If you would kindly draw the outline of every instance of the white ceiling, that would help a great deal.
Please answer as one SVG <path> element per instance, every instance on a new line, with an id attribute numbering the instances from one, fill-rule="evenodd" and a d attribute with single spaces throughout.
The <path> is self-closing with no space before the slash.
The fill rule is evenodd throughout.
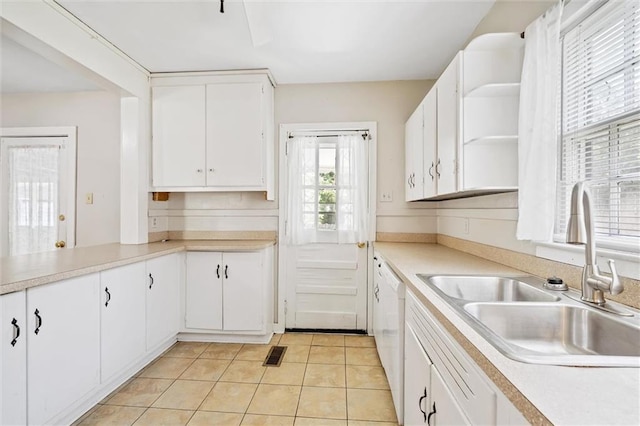
<path id="1" fill-rule="evenodd" d="M 279 84 L 422 79 L 436 79 L 454 55 L 458 51 L 493 4 L 495 0 L 368 0 L 335 1 L 287 0 L 225 0 L 225 14 L 219 13 L 220 0 L 145 0 L 133 1 L 111 0 L 56 0 L 62 6 L 151 72 L 161 72 L 269 68 Z"/>

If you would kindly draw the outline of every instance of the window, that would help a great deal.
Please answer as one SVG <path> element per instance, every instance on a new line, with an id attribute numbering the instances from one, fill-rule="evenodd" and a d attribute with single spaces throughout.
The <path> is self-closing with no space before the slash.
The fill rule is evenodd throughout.
<path id="1" fill-rule="evenodd" d="M 571 189 L 577 181 L 586 180 L 591 190 L 595 214 L 595 233 L 599 245 L 619 249 L 638 249 L 640 241 L 640 3 L 632 0 L 607 2 L 576 26 L 567 31 L 562 40 L 562 97 L 560 155 L 558 190 L 558 212 L 556 226 L 557 240 L 563 241 L 569 212 Z"/>

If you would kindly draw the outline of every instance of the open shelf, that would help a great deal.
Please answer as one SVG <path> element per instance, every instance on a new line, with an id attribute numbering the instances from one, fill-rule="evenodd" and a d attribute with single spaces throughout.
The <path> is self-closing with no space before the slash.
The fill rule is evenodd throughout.
<path id="1" fill-rule="evenodd" d="M 521 38 L 519 33 L 488 33 L 480 36 L 471 41 L 465 49 L 465 51 L 481 51 L 486 50 L 509 49 L 516 49 L 524 46 L 524 40 Z"/>
<path id="2" fill-rule="evenodd" d="M 493 134 L 492 136 L 484 136 L 473 138 L 469 140 L 465 141 L 463 145 L 467 145 L 474 144 L 472 145 L 489 144 L 506 144 L 517 143 L 518 139 L 518 135 L 502 135 L 498 136 Z"/>
<path id="3" fill-rule="evenodd" d="M 520 83 L 491 83 L 489 84 L 485 84 L 474 88 L 467 92 L 465 96 L 467 98 L 494 97 L 512 97 L 519 96 L 520 92 Z"/>

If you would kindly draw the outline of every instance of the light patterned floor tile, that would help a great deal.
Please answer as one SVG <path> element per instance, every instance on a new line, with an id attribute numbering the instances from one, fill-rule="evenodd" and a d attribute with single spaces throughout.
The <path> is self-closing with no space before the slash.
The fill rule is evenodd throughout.
<path id="1" fill-rule="evenodd" d="M 288 346 L 283 359 L 283 362 L 306 363 L 308 362 L 308 359 L 310 350 L 310 346 L 300 345 L 295 345 L 291 346 Z"/>
<path id="2" fill-rule="evenodd" d="M 220 378 L 231 362 L 230 360 L 207 359 L 201 358 L 195 360 L 180 377 L 180 379 L 187 380 L 195 380 L 216 381 Z"/>
<path id="3" fill-rule="evenodd" d="M 260 384 L 246 413 L 255 414 L 294 416 L 296 413 L 301 387 L 302 386 L 278 385 Z"/>
<path id="4" fill-rule="evenodd" d="M 347 388 L 380 389 L 389 389 L 389 386 L 385 372 L 382 367 L 372 366 L 347 365 L 346 370 Z"/>
<path id="5" fill-rule="evenodd" d="M 246 414 L 243 419 L 241 425 L 246 426 L 250 425 L 253 426 L 293 426 L 295 417 L 291 416 L 274 416 L 264 415 Z"/>
<path id="6" fill-rule="evenodd" d="M 346 363 L 350 365 L 360 365 L 377 366 L 381 366 L 380 360 L 378 356 L 376 348 L 360 348 L 346 347 Z"/>
<path id="7" fill-rule="evenodd" d="M 348 422 L 348 426 L 398 426 L 398 422 L 387 422 L 367 421 L 353 420 L 349 420 Z"/>
<path id="8" fill-rule="evenodd" d="M 308 363 L 335 364 L 345 364 L 345 347 L 334 347 L 312 346 L 310 350 L 309 356 Z"/>
<path id="9" fill-rule="evenodd" d="M 166 358 L 162 357 L 157 359 L 154 363 L 147 367 L 138 377 L 153 378 L 176 379 L 193 363 L 194 359 L 182 358 Z"/>
<path id="10" fill-rule="evenodd" d="M 213 412 L 201 411 L 197 411 L 189 421 L 188 426 L 239 426 L 243 418 L 243 414 L 235 413 Z"/>
<path id="11" fill-rule="evenodd" d="M 319 364 L 308 364 L 306 370 L 303 384 L 306 386 L 329 387 L 345 387 L 345 365 Z"/>
<path id="12" fill-rule="evenodd" d="M 234 360 L 227 368 L 225 372 L 219 380 L 227 382 L 254 383 L 259 383 L 265 371 L 266 367 L 262 367 L 262 362 L 256 361 L 238 361 Z"/>
<path id="13" fill-rule="evenodd" d="M 257 361 L 264 362 L 264 361 L 270 350 L 271 346 L 267 345 L 253 344 L 245 344 L 240 350 L 236 356 L 234 360 Z"/>
<path id="14" fill-rule="evenodd" d="M 336 334 L 317 334 L 313 335 L 312 346 L 336 346 L 341 347 L 345 346 L 345 340 L 344 335 Z"/>
<path id="15" fill-rule="evenodd" d="M 177 342 L 171 349 L 162 355 L 165 357 L 195 358 L 201 355 L 206 349 L 209 345 L 209 343 L 199 342 Z"/>
<path id="16" fill-rule="evenodd" d="M 300 401 L 298 406 L 297 415 L 303 417 L 312 417 L 330 419 L 347 419 L 346 392 L 345 388 L 328 388 L 304 386 L 300 396 Z"/>
<path id="17" fill-rule="evenodd" d="M 302 385 L 305 374 L 306 364 L 302 363 L 283 363 L 278 367 L 267 367 L 264 375 L 260 383 L 270 384 L 289 385 Z"/>
<path id="18" fill-rule="evenodd" d="M 208 411 L 214 411 L 240 413 L 244 413 L 247 409 L 252 399 L 257 388 L 257 384 L 243 383 L 232 383 L 218 382 L 200 406 L 199 410 Z"/>
<path id="19" fill-rule="evenodd" d="M 140 407 L 150 407 L 153 403 L 174 381 L 170 379 L 135 378 L 124 387 L 117 393 L 107 400 L 107 405 L 135 406 Z"/>
<path id="20" fill-rule="evenodd" d="M 211 343 L 206 349 L 200 356 L 200 358 L 221 359 L 234 359 L 237 354 L 243 346 L 242 344 L 234 343 Z"/>
<path id="21" fill-rule="evenodd" d="M 274 334 L 270 340 L 269 344 L 270 346 L 277 345 L 278 345 L 283 334 Z"/>
<path id="22" fill-rule="evenodd" d="M 392 399 L 391 392 L 387 390 L 351 389 L 347 389 L 347 403 L 349 416 L 349 420 L 381 421 L 392 422 L 397 421 L 396 414 Z"/>
<path id="23" fill-rule="evenodd" d="M 296 417 L 295 421 L 294 426 L 347 426 L 347 420 L 328 419 L 314 418 Z"/>
<path id="24" fill-rule="evenodd" d="M 352 347 L 371 347 L 375 348 L 375 340 L 373 336 L 367 336 L 361 335 L 363 336 L 357 335 L 358 336 L 350 335 L 345 335 L 345 346 Z"/>
<path id="25" fill-rule="evenodd" d="M 299 345 L 308 346 L 312 344 L 313 334 L 293 333 L 286 333 L 280 338 L 279 345 L 284 346 L 295 345 Z"/>
<path id="26" fill-rule="evenodd" d="M 158 408 L 163 408 L 189 410 L 196 410 L 207 396 L 213 387 L 214 382 L 183 380 L 177 380 L 154 402 L 153 407 Z"/>
<path id="27" fill-rule="evenodd" d="M 131 425 L 142 415 L 146 408 L 134 407 L 111 406 L 103 405 L 100 406 L 90 415 L 80 423 L 81 426 L 98 425 Z"/>
<path id="28" fill-rule="evenodd" d="M 164 409 L 150 408 L 133 424 L 136 426 L 185 426 L 194 413 L 194 411 L 180 410 Z"/>

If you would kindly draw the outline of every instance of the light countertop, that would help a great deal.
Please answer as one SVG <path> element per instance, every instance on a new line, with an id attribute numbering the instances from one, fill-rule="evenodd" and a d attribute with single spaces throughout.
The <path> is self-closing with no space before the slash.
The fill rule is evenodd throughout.
<path id="1" fill-rule="evenodd" d="M 622 424 L 637 425 L 640 420 L 640 368 L 593 368 L 527 364 L 509 359 L 499 352 L 460 317 L 458 313 L 433 290 L 421 281 L 415 274 L 492 274 L 510 276 L 529 275 L 520 271 L 439 245 L 431 244 L 396 243 L 375 243 L 375 248 L 408 287 L 443 324 L 446 329 L 477 363 L 489 378 L 493 381 L 532 424 L 546 424 L 605 425 Z"/>
<path id="2" fill-rule="evenodd" d="M 36 286 L 145 260 L 167 254 L 184 251 L 246 251 L 259 250 L 276 244 L 273 240 L 172 240 L 163 242 L 136 245 L 110 244 L 96 246 L 65 249 L 34 254 L 0 258 L 0 295 L 17 291 Z"/>

